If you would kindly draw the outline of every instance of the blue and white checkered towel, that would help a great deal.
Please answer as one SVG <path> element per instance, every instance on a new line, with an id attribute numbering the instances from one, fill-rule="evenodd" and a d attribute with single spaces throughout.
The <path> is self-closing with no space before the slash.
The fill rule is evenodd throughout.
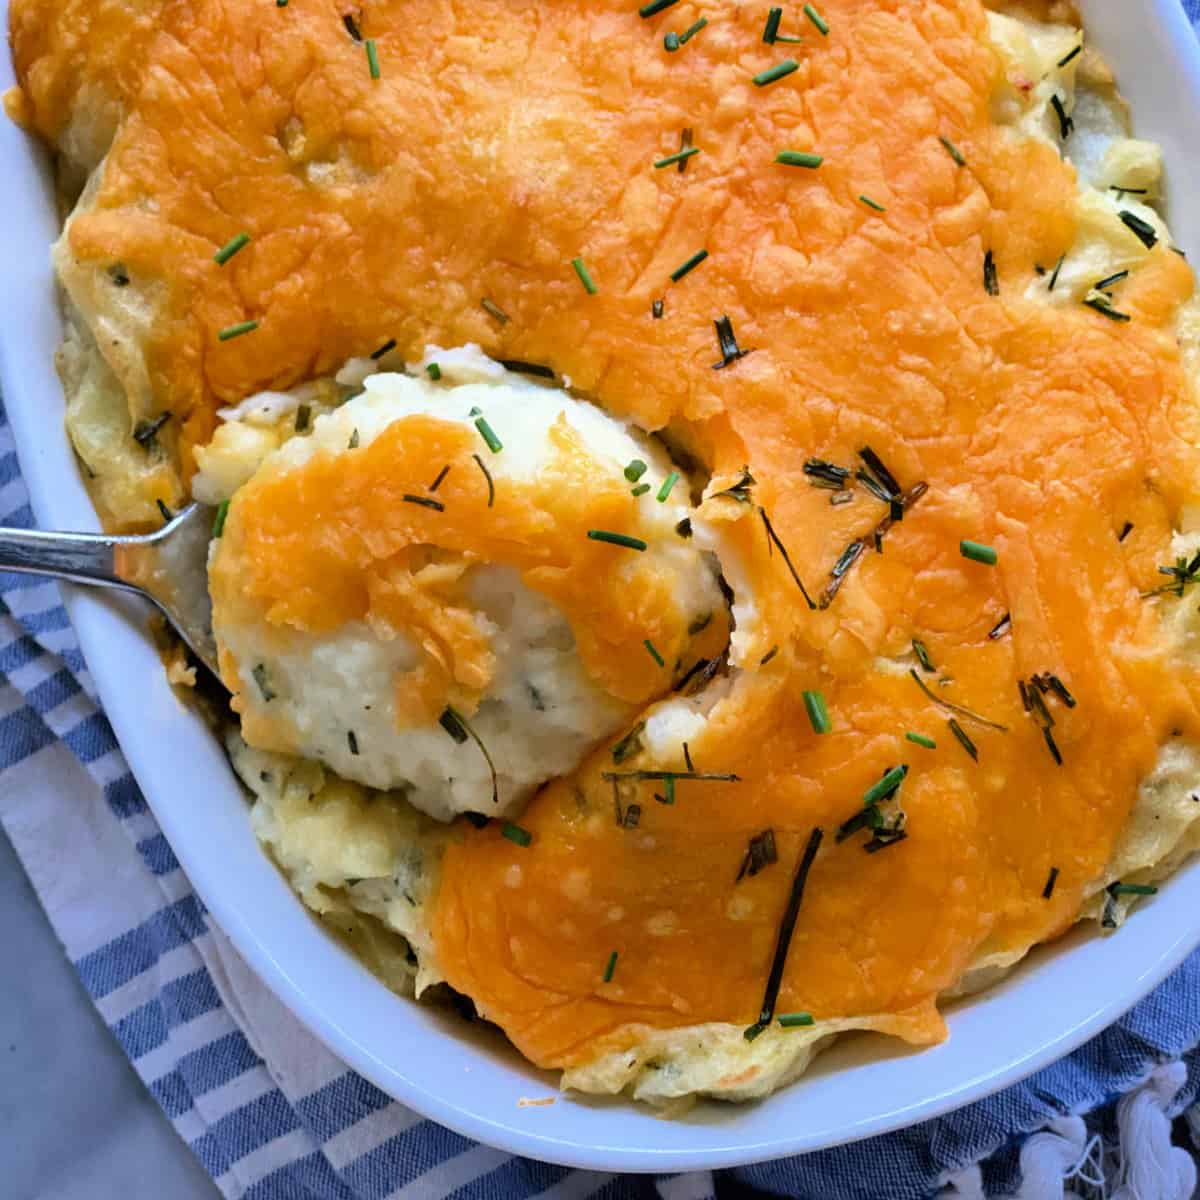
<path id="1" fill-rule="evenodd" d="M 1197 1186 L 1194 1159 L 1178 1142 L 1199 1141 L 1200 1048 L 1200 950 L 1122 1020 L 1063 1060 L 1002 1093 L 937 1120 L 851 1146 L 724 1172 L 658 1178 L 593 1174 L 520 1159 L 477 1144 L 417 1116 L 347 1069 L 291 1016 L 248 970 L 206 914 L 145 804 L 97 701 L 55 585 L 0 574 L 0 767 L 7 786 L 0 788 L 0 817 L 78 973 L 106 1023 L 179 1133 L 230 1200 L 377 1200 L 400 1195 L 428 1200 L 519 1200 L 526 1197 L 692 1200 L 728 1195 L 786 1196 L 806 1200 L 914 1200 L 939 1194 L 970 1199 L 1014 1194 L 1022 1200 L 1106 1197 L 1110 1200 L 1191 1200 Z M 7 420 L 0 406 L 0 524 L 33 524 Z M 87 768 L 82 794 L 37 781 L 60 778 L 71 754 Z M 1182 0 L 1193 21 L 1200 21 L 1200 0 Z"/>

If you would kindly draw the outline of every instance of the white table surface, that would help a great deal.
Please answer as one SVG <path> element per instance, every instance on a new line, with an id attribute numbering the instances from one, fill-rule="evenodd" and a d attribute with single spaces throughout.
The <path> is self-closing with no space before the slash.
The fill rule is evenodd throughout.
<path id="1" fill-rule="evenodd" d="M 167 1121 L 92 1006 L 41 909 L 6 836 L 0 831 L 0 1096 L 0 1193 L 8 1200 L 215 1200 L 220 1193 Z"/>

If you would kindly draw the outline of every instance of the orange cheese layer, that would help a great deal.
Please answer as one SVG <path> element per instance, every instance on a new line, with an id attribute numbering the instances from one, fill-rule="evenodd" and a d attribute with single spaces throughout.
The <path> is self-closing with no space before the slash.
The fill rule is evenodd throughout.
<path id="1" fill-rule="evenodd" d="M 759 8 L 700 2 L 642 21 L 632 0 L 455 6 L 410 2 L 363 10 L 362 31 L 377 44 L 381 78 L 373 81 L 332 0 L 293 0 L 284 9 L 241 0 L 169 1 L 138 78 L 121 80 L 127 110 L 91 214 L 72 225 L 72 252 L 99 265 L 119 260 L 162 280 L 168 299 L 148 349 L 156 389 L 205 437 L 214 405 L 324 372 L 394 336 L 404 351 L 476 340 L 495 356 L 547 362 L 605 405 L 654 428 L 671 423 L 715 471 L 752 467 L 755 492 L 812 591 L 847 543 L 874 527 L 882 507 L 864 494 L 840 508 L 806 484 L 800 466 L 812 454 L 846 464 L 869 443 L 905 485 L 926 481 L 929 493 L 853 571 L 829 609 L 810 613 L 759 525 L 749 561 L 776 658 L 741 681 L 694 752 L 700 769 L 737 772 L 741 784 L 682 783 L 674 807 L 645 802 L 639 831 L 616 829 L 600 760 L 533 800 L 529 848 L 469 830 L 447 856 L 434 916 L 440 969 L 539 1064 L 569 1064 L 635 1041 L 638 1028 L 754 1018 L 796 855 L 810 828 L 844 821 L 885 766 L 908 761 L 909 840 L 876 856 L 828 836 L 809 881 L 779 1004 L 819 1015 L 894 1014 L 894 1031 L 918 1041 L 940 1034 L 933 998 L 980 952 L 1018 948 L 1062 931 L 1108 858 L 1142 778 L 1170 733 L 1197 734 L 1194 673 L 1166 661 L 1155 604 L 1141 601 L 1199 475 L 1200 425 L 1170 324 L 1193 285 L 1187 264 L 1160 246 L 1122 287 L 1129 324 L 1024 299 L 1036 263 L 1053 264 L 1072 244 L 1074 173 L 1049 146 L 1009 143 L 989 122 L 989 99 L 999 72 L 978 0 L 824 0 L 829 37 L 805 27 L 802 46 L 764 46 Z M 62 126 L 62 40 L 27 33 L 62 21 L 50 0 L 13 0 L 18 66 L 38 128 Z M 952 684 L 938 691 L 1010 727 L 1005 734 L 968 727 L 980 753 L 973 763 L 911 680 L 876 669 L 916 635 Z M 1055 709 L 1061 768 L 1018 703 L 1017 678 L 1054 670 L 1079 698 L 1075 710 Z M 774 827 L 781 863 L 734 885 L 747 837 Z M 71 61 L 81 74 L 135 19 L 114 7 Z M 719 371 L 711 321 L 727 313 L 748 356 Z M 816 686 L 824 691 L 835 731 L 817 738 L 804 718 L 801 690 Z M 652 169 L 687 126 L 701 150 L 684 171 Z M 673 55 L 661 40 L 703 14 L 710 25 Z M 818 171 L 774 165 L 782 148 L 823 153 Z M 790 54 L 800 69 L 761 90 L 750 78 Z M 243 227 L 254 241 L 221 269 L 210 256 Z M 994 569 L 960 558 L 961 537 L 996 547 Z M 255 334 L 218 344 L 216 331 L 244 318 L 261 321 Z M 669 273 L 701 247 L 710 257 L 675 285 Z M 985 251 L 993 251 L 1001 295 L 983 291 Z M 569 264 L 584 258 L 600 291 L 587 295 Z M 335 560 L 369 530 L 320 544 Z M 908 728 L 936 737 L 932 753 L 901 741 Z M 303 564 L 308 537 L 281 533 Z M 959 168 L 938 139 L 950 138 L 969 163 Z M 1040 895 L 1051 866 L 1061 873 L 1050 901 Z M 613 948 L 620 961 L 610 984 L 601 975 Z M 480 306 L 485 297 L 510 317 L 501 324 Z M 1007 610 L 1012 633 L 986 637 Z"/>
<path id="2" fill-rule="evenodd" d="M 491 651 L 460 591 L 464 570 L 477 563 L 517 567 L 527 585 L 555 603 L 571 624 L 581 662 L 592 679 L 624 703 L 643 704 L 669 690 L 673 666 L 684 658 L 720 653 L 729 629 L 719 613 L 696 640 L 688 633 L 689 607 L 681 606 L 676 575 L 639 515 L 639 503 L 621 472 L 604 466 L 589 454 L 578 433 L 563 420 L 549 430 L 553 454 L 528 483 L 499 475 L 491 488 L 472 455 L 484 445 L 474 429 L 423 415 L 396 420 L 366 446 L 335 453 L 320 450 L 305 465 L 256 479 L 236 493 L 209 573 L 217 625 L 258 622 L 321 634 L 354 620 L 370 620 L 387 633 L 403 632 L 426 652 L 418 671 L 397 681 L 402 711 L 419 724 L 435 720 L 446 703 L 473 705 L 491 678 Z M 591 529 L 647 535 L 643 552 L 589 539 Z M 450 467 L 436 494 L 442 512 L 405 499 L 406 494 L 428 499 L 427 486 L 444 465 Z M 667 521 L 668 555 L 681 544 Z M 648 638 L 668 666 L 663 666 L 645 650 Z M 247 682 L 231 673 L 230 685 Z"/>

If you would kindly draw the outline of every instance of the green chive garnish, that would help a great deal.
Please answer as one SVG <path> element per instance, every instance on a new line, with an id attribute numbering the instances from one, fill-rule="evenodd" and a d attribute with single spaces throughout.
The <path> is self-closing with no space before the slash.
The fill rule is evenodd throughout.
<path id="1" fill-rule="evenodd" d="M 505 822 L 501 829 L 502 836 L 521 847 L 528 847 L 532 841 L 532 833 L 520 826 L 510 822 Z"/>
<path id="2" fill-rule="evenodd" d="M 677 52 L 681 45 L 678 33 L 671 31 L 664 36 L 664 48 L 666 52 L 671 53 Z"/>
<path id="3" fill-rule="evenodd" d="M 826 702 L 821 692 L 816 690 L 804 690 L 802 694 L 807 713 L 814 732 L 820 735 L 829 733 L 832 727 L 827 708 Z"/>
<path id="4" fill-rule="evenodd" d="M 651 0 L 651 2 L 647 3 L 640 7 L 638 11 L 641 18 L 646 19 L 659 13 L 674 5 L 679 0 Z"/>
<path id="5" fill-rule="evenodd" d="M 435 362 L 427 364 L 425 369 L 429 377 L 433 381 L 439 381 L 442 376 L 440 365 Z"/>
<path id="6" fill-rule="evenodd" d="M 701 148 L 693 146 L 674 153 L 662 159 L 655 161 L 653 165 L 657 170 L 685 160 L 699 153 Z"/>
<path id="7" fill-rule="evenodd" d="M 998 555 L 995 549 L 984 544 L 964 539 L 960 541 L 960 552 L 963 557 L 983 564 L 993 566 L 997 564 Z"/>
<path id="8" fill-rule="evenodd" d="M 288 3 L 288 0 L 276 0 L 276 7 L 281 8 L 286 7 Z"/>
<path id="9" fill-rule="evenodd" d="M 777 1019 L 780 1026 L 785 1028 L 794 1027 L 810 1026 L 814 1024 L 814 1018 L 810 1013 L 804 1012 L 796 1012 L 779 1015 Z"/>
<path id="10" fill-rule="evenodd" d="M 511 318 L 493 301 L 489 298 L 485 297 L 480 302 L 481 306 L 485 311 L 502 325 L 507 324 Z"/>
<path id="11" fill-rule="evenodd" d="M 212 538 L 221 538 L 226 521 L 230 501 L 227 499 L 221 502 L 217 509 L 212 528 Z"/>
<path id="12" fill-rule="evenodd" d="M 966 167 L 966 161 L 964 157 L 957 147 L 948 139 L 943 136 L 939 135 L 939 140 L 952 159 L 959 167 Z"/>
<path id="13" fill-rule="evenodd" d="M 673 470 L 665 479 L 658 492 L 656 498 L 658 502 L 665 503 L 674 487 L 680 477 L 679 472 Z"/>
<path id="14" fill-rule="evenodd" d="M 598 541 L 638 551 L 645 551 L 649 545 L 642 539 L 619 533 L 594 529 L 587 531 L 587 537 L 591 540 Z"/>
<path id="15" fill-rule="evenodd" d="M 679 35 L 679 45 L 683 45 L 702 30 L 708 23 L 707 18 L 702 17 L 686 30 L 683 34 Z"/>
<path id="16" fill-rule="evenodd" d="M 779 164 L 812 169 L 819 167 L 823 162 L 823 156 L 815 153 L 785 150 L 776 155 L 775 162 Z"/>
<path id="17" fill-rule="evenodd" d="M 614 949 L 610 954 L 605 966 L 602 977 L 603 982 L 607 983 L 611 981 L 613 977 L 618 957 L 618 952 Z"/>
<path id="18" fill-rule="evenodd" d="M 650 639 L 645 639 L 643 644 L 650 655 L 660 668 L 665 667 L 665 662 L 661 655 L 654 646 Z"/>
<path id="19" fill-rule="evenodd" d="M 753 83 L 758 87 L 764 87 L 785 77 L 798 70 L 798 63 L 793 59 L 788 59 L 754 76 Z"/>
<path id="20" fill-rule="evenodd" d="M 598 289 L 587 267 L 581 257 L 577 257 L 572 260 L 572 265 L 577 275 L 585 290 L 589 295 L 597 293 Z"/>
<path id="21" fill-rule="evenodd" d="M 639 497 L 650 491 L 650 484 L 646 483 L 642 483 L 631 489 L 631 495 L 635 497 Z"/>
<path id="22" fill-rule="evenodd" d="M 912 731 L 906 731 L 905 736 L 906 740 L 917 745 L 930 750 L 936 749 L 936 741 L 928 736 Z"/>
<path id="23" fill-rule="evenodd" d="M 891 769 L 864 793 L 863 800 L 864 807 L 871 807 L 895 791 L 904 780 L 908 772 L 908 766 L 903 764 Z"/>
<path id="24" fill-rule="evenodd" d="M 469 416 L 475 418 L 474 425 L 493 454 L 502 451 L 503 445 L 488 422 L 483 416 L 479 408 L 474 407 L 469 411 Z"/>
<path id="25" fill-rule="evenodd" d="M 806 3 L 803 7 L 803 11 L 811 22 L 823 36 L 828 36 L 830 28 L 828 24 L 811 3 Z"/>
<path id="26" fill-rule="evenodd" d="M 777 37 L 782 18 L 782 7 L 771 7 L 769 11 L 762 38 L 763 42 L 767 44 L 773 44 Z"/>
<path id="27" fill-rule="evenodd" d="M 633 459 L 624 469 L 624 475 L 627 480 L 632 483 L 636 483 L 647 470 L 647 464 L 643 461 L 639 459 Z"/>
<path id="28" fill-rule="evenodd" d="M 223 342 L 254 331 L 258 328 L 258 320 L 247 320 L 221 329 L 217 334 L 218 340 Z"/>
<path id="29" fill-rule="evenodd" d="M 1113 895 L 1152 895 L 1157 893 L 1158 889 L 1155 885 L 1114 883 L 1107 890 Z"/>
<path id="30" fill-rule="evenodd" d="M 863 204 L 876 211 L 881 213 L 886 211 L 885 207 L 864 194 L 860 194 L 858 198 Z"/>
<path id="31" fill-rule="evenodd" d="M 249 234 L 241 232 L 224 245 L 214 256 L 214 261 L 219 265 L 223 265 L 251 240 Z"/>
<path id="32" fill-rule="evenodd" d="M 700 249 L 672 272 L 670 277 L 673 282 L 679 281 L 707 258 L 710 253 L 705 249 Z"/>
<path id="33" fill-rule="evenodd" d="M 365 47 L 368 63 L 370 77 L 374 80 L 380 79 L 380 70 L 375 40 L 366 38 Z"/>
<path id="34" fill-rule="evenodd" d="M 752 1042 L 765 1030 L 766 1026 L 760 1023 L 756 1023 L 748 1027 L 744 1030 L 744 1037 L 747 1042 Z"/>

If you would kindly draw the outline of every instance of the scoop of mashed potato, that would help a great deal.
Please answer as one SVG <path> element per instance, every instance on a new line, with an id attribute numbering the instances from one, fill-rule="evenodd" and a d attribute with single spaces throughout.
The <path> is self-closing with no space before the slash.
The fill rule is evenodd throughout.
<path id="1" fill-rule="evenodd" d="M 281 440 L 280 423 L 297 423 L 281 401 L 246 407 L 214 442 L 196 487 L 218 500 L 222 482 L 249 475 L 234 491 L 209 565 L 221 670 L 249 745 L 317 760 L 346 778 L 379 789 L 402 789 L 415 806 L 442 820 L 463 812 L 511 816 L 540 783 L 571 771 L 598 740 L 615 734 L 649 703 L 669 692 L 700 660 L 718 657 L 728 642 L 729 618 L 714 559 L 691 534 L 690 487 L 655 443 L 560 388 L 542 385 L 475 354 L 431 351 L 415 373 L 383 372 L 364 378 L 362 394 L 313 418 L 306 435 Z"/>

